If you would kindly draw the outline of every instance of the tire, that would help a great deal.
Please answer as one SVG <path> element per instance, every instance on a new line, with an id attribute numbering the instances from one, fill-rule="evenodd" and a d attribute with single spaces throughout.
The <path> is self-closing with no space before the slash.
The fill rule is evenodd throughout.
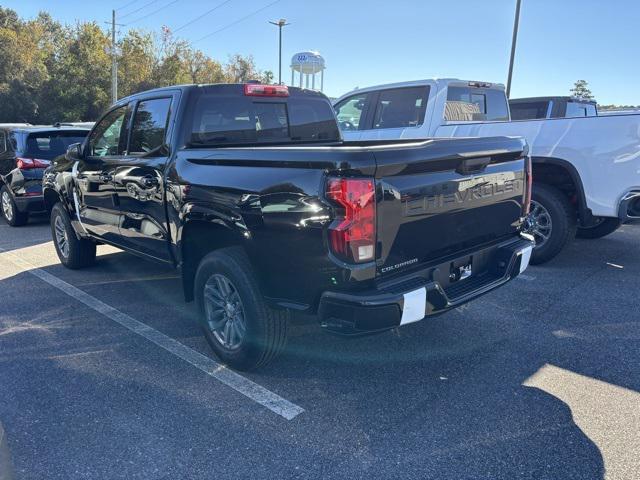
<path id="1" fill-rule="evenodd" d="M 527 232 L 535 236 L 536 242 L 531 259 L 531 264 L 541 264 L 549 261 L 559 254 L 569 242 L 575 238 L 577 225 L 577 215 L 575 210 L 564 193 L 554 187 L 544 184 L 533 184 L 531 212 L 527 221 Z M 547 213 L 542 215 L 536 213 L 537 207 Z M 544 228 L 547 221 L 548 228 Z M 541 235 L 546 234 L 546 239 Z"/>
<path id="2" fill-rule="evenodd" d="M 3 217 L 10 226 L 16 227 L 21 226 L 26 224 L 28 220 L 28 213 L 22 212 L 19 211 L 11 193 L 7 186 L 5 184 L 0 190 L 0 208 Z"/>
<path id="3" fill-rule="evenodd" d="M 92 240 L 86 239 L 78 239 L 74 230 L 68 213 L 61 203 L 57 203 L 52 209 L 50 222 L 51 226 L 53 240 L 60 262 L 66 267 L 70 269 L 79 269 L 87 267 L 91 265 L 95 262 L 96 254 L 96 244 Z"/>
<path id="4" fill-rule="evenodd" d="M 231 367 L 238 370 L 252 370 L 265 366 L 282 351 L 286 343 L 289 318 L 289 311 L 271 309 L 265 302 L 259 288 L 248 259 L 242 249 L 235 247 L 217 250 L 205 256 L 198 267 L 195 278 L 195 298 L 200 314 L 202 330 L 207 341 L 218 358 Z M 229 293 L 226 297 L 220 294 L 226 290 L 219 287 L 224 284 L 226 278 L 230 285 Z M 229 336 L 224 332 L 229 324 Z"/>
<path id="5" fill-rule="evenodd" d="M 598 239 L 606 236 L 614 232 L 622 225 L 622 221 L 618 218 L 606 217 L 594 217 L 594 222 L 589 226 L 578 225 L 576 236 L 582 239 Z"/>

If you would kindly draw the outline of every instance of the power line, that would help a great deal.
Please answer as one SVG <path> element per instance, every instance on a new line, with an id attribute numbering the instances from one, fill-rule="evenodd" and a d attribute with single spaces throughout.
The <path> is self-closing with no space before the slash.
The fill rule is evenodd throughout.
<path id="1" fill-rule="evenodd" d="M 247 15 L 219 29 L 196 40 L 192 43 L 196 43 L 208 38 L 221 32 L 255 15 L 280 2 L 282 0 L 276 0 L 259 9 L 254 11 Z"/>
<path id="2" fill-rule="evenodd" d="M 132 0 L 121 6 L 115 9 L 117 11 L 124 9 L 125 9 L 131 5 L 139 1 L 140 0 Z"/>
<path id="3" fill-rule="evenodd" d="M 155 10 L 148 14 L 136 19 L 129 22 L 125 25 L 130 25 L 145 19 L 153 15 L 178 2 L 178 0 L 174 0 Z"/>
<path id="4" fill-rule="evenodd" d="M 138 12 L 151 5 L 152 4 L 157 2 L 157 0 L 151 0 L 150 2 L 146 3 L 142 6 L 141 7 L 126 14 L 119 18 L 121 19 L 131 15 Z"/>
<path id="5" fill-rule="evenodd" d="M 226 0 L 221 3 L 213 8 L 202 14 L 174 30 L 173 29 L 173 33 L 175 33 L 198 21 L 199 20 L 208 15 L 214 11 L 220 8 L 226 4 L 232 1 L 233 0 Z"/>

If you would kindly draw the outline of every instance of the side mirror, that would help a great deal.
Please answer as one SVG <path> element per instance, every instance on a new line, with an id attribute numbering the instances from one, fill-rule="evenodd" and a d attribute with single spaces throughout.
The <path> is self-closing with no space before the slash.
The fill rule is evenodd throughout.
<path id="1" fill-rule="evenodd" d="M 66 158 L 71 161 L 78 161 L 82 159 L 82 144 L 80 143 L 75 143 L 70 145 L 69 145 L 66 152 Z"/>

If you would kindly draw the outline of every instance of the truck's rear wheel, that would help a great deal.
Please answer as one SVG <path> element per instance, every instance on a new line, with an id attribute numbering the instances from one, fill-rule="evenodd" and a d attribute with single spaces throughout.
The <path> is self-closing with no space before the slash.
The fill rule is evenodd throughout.
<path id="1" fill-rule="evenodd" d="M 606 236 L 616 231 L 621 226 L 622 222 L 621 219 L 609 217 L 594 217 L 589 225 L 584 225 L 582 224 L 578 225 L 576 236 L 583 239 L 598 239 Z"/>
<path id="2" fill-rule="evenodd" d="M 531 264 L 539 264 L 547 262 L 556 256 L 576 235 L 576 213 L 565 194 L 556 188 L 543 184 L 534 184 L 532 194 L 531 210 L 528 218 L 526 231 L 535 237 L 536 243 L 531 259 Z"/>
<path id="3" fill-rule="evenodd" d="M 240 370 L 249 370 L 258 368 L 267 364 L 281 352 L 286 342 L 289 312 L 284 310 L 275 310 L 266 305 L 245 253 L 240 248 L 226 248 L 211 253 L 204 257 L 198 268 L 195 279 L 195 297 L 200 312 L 203 332 L 211 348 L 222 361 L 233 368 Z"/>
<path id="4" fill-rule="evenodd" d="M 72 269 L 79 269 L 89 266 L 94 263 L 96 256 L 96 244 L 92 241 L 88 239 L 78 239 L 72 226 L 70 218 L 66 210 L 61 203 L 57 203 L 53 208 L 51 212 L 51 225 L 52 235 L 57 254 L 62 264 L 66 267 Z"/>

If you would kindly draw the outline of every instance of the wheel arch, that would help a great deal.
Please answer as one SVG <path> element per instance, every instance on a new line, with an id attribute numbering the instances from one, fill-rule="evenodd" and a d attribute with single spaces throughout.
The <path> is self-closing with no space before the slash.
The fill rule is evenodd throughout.
<path id="1" fill-rule="evenodd" d="M 222 248 L 237 246 L 244 248 L 245 241 L 241 233 L 223 221 L 210 221 L 203 219 L 186 219 L 180 231 L 177 247 L 184 293 L 186 302 L 194 300 L 194 284 L 196 272 L 200 261 L 209 253 Z"/>
<path id="2" fill-rule="evenodd" d="M 540 157 L 532 156 L 533 179 L 534 187 L 536 182 L 550 185 L 558 189 L 567 195 L 571 203 L 575 205 L 578 218 L 582 221 L 587 222 L 592 216 L 592 211 L 587 207 L 586 196 L 583 184 L 579 173 L 575 167 L 568 161 L 563 159 L 552 157 Z"/>
<path id="3" fill-rule="evenodd" d="M 43 198 L 46 211 L 47 211 L 49 214 L 56 203 L 61 202 L 68 210 L 68 204 L 67 206 L 63 198 L 57 190 L 51 188 L 43 187 Z"/>

